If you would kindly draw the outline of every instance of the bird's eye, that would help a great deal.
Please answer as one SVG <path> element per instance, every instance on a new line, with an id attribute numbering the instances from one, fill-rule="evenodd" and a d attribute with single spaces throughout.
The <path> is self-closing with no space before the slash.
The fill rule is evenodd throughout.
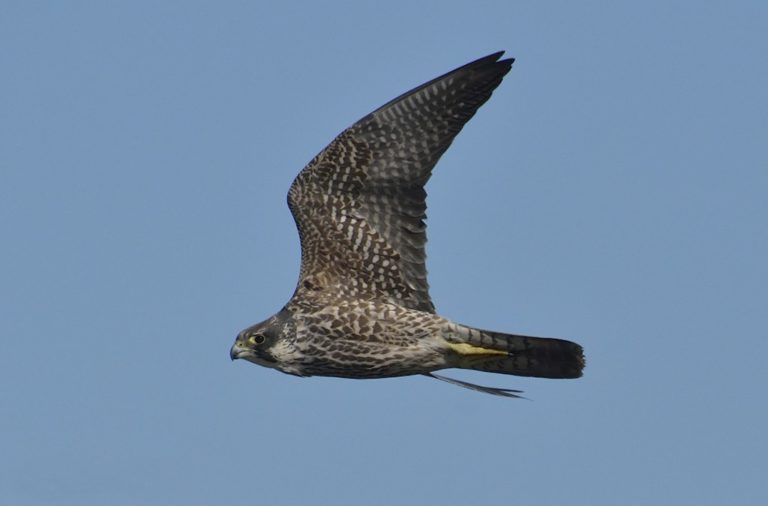
<path id="1" fill-rule="evenodd" d="M 264 343 L 265 339 L 264 335 L 260 334 L 252 334 L 248 339 L 251 343 L 256 344 L 258 345 Z"/>

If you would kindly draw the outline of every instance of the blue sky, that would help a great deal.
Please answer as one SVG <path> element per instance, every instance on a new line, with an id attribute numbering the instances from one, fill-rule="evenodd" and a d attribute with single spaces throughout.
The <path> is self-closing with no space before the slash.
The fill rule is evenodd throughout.
<path id="1" fill-rule="evenodd" d="M 312 504 L 764 504 L 766 474 L 768 259 L 768 73 L 766 69 L 768 8 L 764 2 L 305 2 L 46 2 L 6 1 L 0 4 L 0 464 L 0 503 L 17 505 Z M 531 402 L 477 394 L 421 377 L 368 381 L 291 377 L 227 357 L 237 331 L 272 314 L 290 298 L 298 271 L 300 248 L 284 196 L 295 174 L 343 128 L 397 95 L 457 66 L 502 48 L 517 59 L 512 71 L 443 157 L 429 184 L 429 266 L 433 298 L 441 315 L 482 328 L 574 339 L 584 345 L 589 363 L 582 380 L 557 381 L 455 372 L 456 377 L 525 391 Z"/>

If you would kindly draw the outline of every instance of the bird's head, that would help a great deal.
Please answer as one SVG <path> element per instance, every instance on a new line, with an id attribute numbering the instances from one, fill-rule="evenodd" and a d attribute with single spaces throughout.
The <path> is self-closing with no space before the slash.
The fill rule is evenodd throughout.
<path id="1" fill-rule="evenodd" d="M 274 315 L 269 319 L 251 326 L 245 329 L 238 334 L 230 351 L 231 360 L 244 359 L 262 366 L 273 367 L 277 367 L 277 361 L 274 355 L 270 351 L 276 343 L 281 334 L 282 326 Z"/>

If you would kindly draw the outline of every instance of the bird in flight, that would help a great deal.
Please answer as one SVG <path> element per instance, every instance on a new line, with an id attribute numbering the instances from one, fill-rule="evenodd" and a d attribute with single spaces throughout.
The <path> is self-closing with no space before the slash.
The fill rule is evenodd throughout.
<path id="1" fill-rule="evenodd" d="M 380 378 L 422 374 L 463 387 L 500 396 L 519 397 L 520 390 L 482 386 L 434 374 L 438 369 L 457 368 L 541 378 L 580 378 L 584 364 L 582 346 L 566 340 L 510 334 L 468 327 L 438 315 L 429 294 L 425 262 L 426 224 L 426 184 L 437 161 L 470 118 L 486 102 L 512 66 L 514 59 L 501 59 L 503 51 L 473 61 L 389 101 L 342 132 L 297 175 L 288 192 L 288 204 L 297 226 L 301 244 L 301 263 L 299 279 L 293 296 L 277 314 L 240 332 L 230 351 L 231 360 L 242 359 L 297 376 L 331 376 L 347 378 Z"/>

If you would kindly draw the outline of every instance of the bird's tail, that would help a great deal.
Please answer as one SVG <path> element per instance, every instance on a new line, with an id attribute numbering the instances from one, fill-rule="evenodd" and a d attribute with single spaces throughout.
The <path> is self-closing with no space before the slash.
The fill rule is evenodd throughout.
<path id="1" fill-rule="evenodd" d="M 446 337 L 447 345 L 454 351 L 455 367 L 496 373 L 545 378 L 577 378 L 581 376 L 585 363 L 582 347 L 576 343 L 560 339 L 516 335 L 484 330 L 453 324 L 451 331 Z"/>

